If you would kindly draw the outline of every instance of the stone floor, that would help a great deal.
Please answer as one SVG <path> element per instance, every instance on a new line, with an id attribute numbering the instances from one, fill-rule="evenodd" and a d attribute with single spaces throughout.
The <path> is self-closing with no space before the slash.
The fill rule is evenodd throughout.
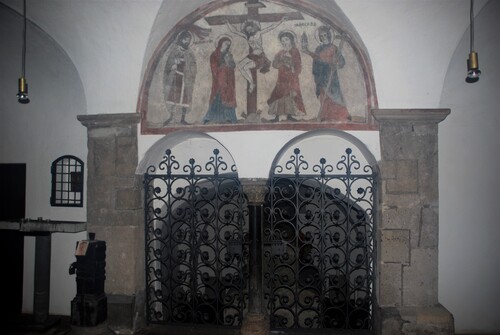
<path id="1" fill-rule="evenodd" d="M 25 315 L 20 318 L 7 323 L 5 332 L 1 331 L 2 334 L 13 335 L 58 335 L 69 334 L 71 330 L 70 319 L 66 316 L 51 316 L 47 325 L 42 326 L 34 325 L 32 321 L 32 316 Z"/>
<path id="2" fill-rule="evenodd" d="M 12 335 L 115 335 L 108 329 L 106 324 L 102 324 L 95 327 L 77 327 L 70 325 L 69 317 L 58 317 L 59 321 L 54 325 L 47 329 L 37 329 L 24 325 L 17 325 L 17 327 L 9 327 L 6 332 L 0 331 L 1 334 Z M 222 335 L 240 335 L 239 329 L 216 328 L 181 326 L 153 326 L 141 330 L 135 333 L 135 335 Z M 295 331 L 287 334 L 296 335 L 310 335 L 306 332 L 302 331 Z M 327 331 L 315 331 L 313 335 L 324 335 L 330 333 Z M 284 332 L 274 331 L 270 335 L 284 335 Z M 343 335 L 352 334 L 349 332 L 344 332 Z M 117 333 L 120 334 L 128 335 L 128 333 Z"/>
<path id="3" fill-rule="evenodd" d="M 111 335 L 116 334 L 108 330 L 106 323 L 95 327 L 75 327 L 70 325 L 70 320 L 68 316 L 59 316 L 54 318 L 54 325 L 46 329 L 42 329 L 30 326 L 21 322 L 17 322 L 14 326 L 8 326 L 7 329 L 0 330 L 0 334 L 5 335 Z M 211 330 L 201 327 L 148 327 L 137 332 L 136 335 L 167 335 L 171 334 L 196 335 L 239 335 L 239 330 L 215 329 Z M 302 331 L 297 332 L 291 332 L 295 335 L 309 335 L 309 333 Z M 284 332 L 273 331 L 270 335 L 284 335 Z M 315 332 L 310 333 L 316 335 L 322 335 L 329 332 Z M 481 334 L 484 335 L 500 335 L 500 333 L 495 334 Z M 343 335 L 347 335 L 351 333 L 345 332 L 344 331 Z M 462 335 L 474 335 L 472 334 L 459 334 Z"/>

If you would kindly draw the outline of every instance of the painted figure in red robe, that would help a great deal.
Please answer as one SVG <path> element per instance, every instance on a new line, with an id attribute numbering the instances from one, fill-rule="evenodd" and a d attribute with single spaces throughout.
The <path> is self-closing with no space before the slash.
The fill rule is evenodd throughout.
<path id="1" fill-rule="evenodd" d="M 236 108 L 235 79 L 235 69 L 236 65 L 234 61 L 233 56 L 230 50 L 231 44 L 231 39 L 227 37 L 223 36 L 218 41 L 216 50 L 210 55 L 210 64 L 212 76 L 212 86 L 209 104 L 209 108 L 203 120 L 204 124 L 211 122 L 216 123 L 236 123 L 237 121 L 235 110 Z"/>
<path id="2" fill-rule="evenodd" d="M 282 46 L 282 50 L 277 53 L 271 65 L 278 70 L 278 76 L 276 84 L 267 102 L 269 106 L 268 114 L 276 116 L 273 121 L 279 121 L 281 116 L 286 116 L 286 120 L 291 121 L 297 121 L 294 117 L 300 114 L 305 114 L 305 110 L 300 87 L 299 78 L 302 68 L 301 58 L 300 53 L 295 44 L 295 37 L 293 33 L 288 31 L 283 31 L 278 36 Z"/>
<path id="3" fill-rule="evenodd" d="M 341 48 L 334 45 L 332 41 L 332 33 L 330 28 L 326 26 L 322 26 L 318 28 L 318 36 L 320 44 L 313 53 L 308 50 L 307 43 L 302 43 L 302 51 L 313 58 L 312 72 L 316 86 L 316 95 L 320 101 L 320 109 L 317 117 L 318 121 L 324 121 L 326 120 L 340 122 L 349 122 L 351 118 L 346 107 L 339 80 L 338 73 L 338 69 L 345 65 L 345 60 L 341 53 Z"/>

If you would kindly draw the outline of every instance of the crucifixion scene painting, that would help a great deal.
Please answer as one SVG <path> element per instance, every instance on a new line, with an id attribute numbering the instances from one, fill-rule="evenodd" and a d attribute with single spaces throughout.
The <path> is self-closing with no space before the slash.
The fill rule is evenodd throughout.
<path id="1" fill-rule="evenodd" d="M 171 30 L 150 62 L 149 75 L 142 90 L 140 108 L 143 114 L 142 133 L 165 133 L 184 127 L 197 130 L 218 131 L 273 129 L 308 129 L 329 126 L 344 129 L 373 129 L 373 123 L 369 115 L 370 103 L 365 81 L 367 77 L 348 35 L 332 24 L 281 2 L 249 0 L 245 1 L 223 2 L 212 11 L 205 14 L 193 13 L 193 18 L 185 18 Z"/>

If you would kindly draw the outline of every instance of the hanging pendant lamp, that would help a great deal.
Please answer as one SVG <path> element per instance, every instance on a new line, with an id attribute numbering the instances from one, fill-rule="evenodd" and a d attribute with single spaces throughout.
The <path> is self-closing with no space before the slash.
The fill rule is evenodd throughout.
<path id="1" fill-rule="evenodd" d="M 467 76 L 465 80 L 468 83 L 474 83 L 478 81 L 481 74 L 478 63 L 478 54 L 474 50 L 474 10 L 473 8 L 474 4 L 474 0 L 471 0 L 470 7 L 470 50 L 469 57 L 467 60 Z"/>
<path id="2" fill-rule="evenodd" d="M 17 94 L 18 102 L 22 104 L 26 104 L 30 102 L 30 100 L 28 97 L 28 85 L 26 81 L 25 74 L 26 52 L 26 28 L 27 24 L 26 13 L 26 0 L 23 0 L 23 37 L 22 60 L 22 74 L 18 81 L 18 92 Z"/>

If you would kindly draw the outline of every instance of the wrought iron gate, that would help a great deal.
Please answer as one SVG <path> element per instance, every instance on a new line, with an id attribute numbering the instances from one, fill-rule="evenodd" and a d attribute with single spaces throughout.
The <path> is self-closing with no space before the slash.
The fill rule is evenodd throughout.
<path id="1" fill-rule="evenodd" d="M 229 166 L 219 154 L 219 150 L 215 149 L 206 163 L 200 166 L 192 157 L 188 164 L 182 165 L 169 149 L 158 167 L 150 166 L 144 176 L 145 202 L 146 275 L 147 293 L 147 318 L 150 323 L 187 323 L 237 326 L 241 324 L 247 297 L 247 261 L 248 257 L 246 207 L 241 186 L 234 165 Z"/>
<path id="2" fill-rule="evenodd" d="M 374 242 L 373 224 L 374 220 L 375 174 L 371 165 L 362 166 L 348 147 L 338 163 L 330 164 L 323 158 L 316 164 L 310 166 L 301 154 L 299 149 L 295 149 L 289 160 L 282 166 L 273 166 L 265 208 L 266 218 L 263 231 L 264 249 L 264 278 L 265 298 L 271 317 L 271 328 L 315 328 L 372 329 Z"/>

